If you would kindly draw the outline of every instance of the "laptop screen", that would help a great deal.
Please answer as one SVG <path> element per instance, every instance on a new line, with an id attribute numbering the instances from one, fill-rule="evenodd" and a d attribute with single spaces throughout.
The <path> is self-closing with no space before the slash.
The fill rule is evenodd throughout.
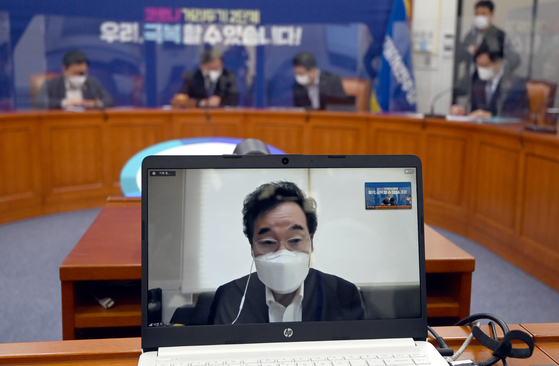
<path id="1" fill-rule="evenodd" d="M 405 337 L 426 338 L 421 163 L 415 156 L 268 156 L 147 157 L 144 161 L 142 171 L 143 259 L 142 330 L 143 348 L 201 344 L 340 339 Z"/>

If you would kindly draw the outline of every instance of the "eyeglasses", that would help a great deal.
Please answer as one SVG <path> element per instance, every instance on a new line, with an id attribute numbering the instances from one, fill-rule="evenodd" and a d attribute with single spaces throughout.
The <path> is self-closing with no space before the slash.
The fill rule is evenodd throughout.
<path id="1" fill-rule="evenodd" d="M 310 237 L 306 237 L 296 237 L 290 238 L 284 241 L 279 241 L 275 239 L 269 238 L 261 239 L 254 242 L 254 245 L 260 253 L 271 253 L 276 251 L 280 249 L 282 242 L 286 249 L 292 251 L 302 251 L 306 249 L 307 245 L 310 240 Z"/>

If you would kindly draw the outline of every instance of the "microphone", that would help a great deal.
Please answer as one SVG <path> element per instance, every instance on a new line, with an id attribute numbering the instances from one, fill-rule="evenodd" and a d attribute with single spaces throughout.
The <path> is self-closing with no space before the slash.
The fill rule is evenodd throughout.
<path id="1" fill-rule="evenodd" d="M 430 109 L 430 113 L 425 116 L 425 117 L 436 118 L 446 118 L 446 115 L 435 114 L 434 111 L 435 105 L 438 100 L 443 96 L 447 94 L 456 90 L 458 89 L 456 88 L 458 87 L 452 86 L 445 89 L 434 96 L 431 103 Z"/>

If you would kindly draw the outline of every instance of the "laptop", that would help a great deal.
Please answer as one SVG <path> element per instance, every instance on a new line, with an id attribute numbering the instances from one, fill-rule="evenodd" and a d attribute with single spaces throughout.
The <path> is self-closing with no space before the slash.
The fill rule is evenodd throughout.
<path id="1" fill-rule="evenodd" d="M 139 366 L 153 365 L 334 366 L 448 365 L 428 341 L 426 300 L 422 171 L 420 158 L 411 155 L 323 156 L 297 155 L 225 155 L 221 156 L 148 156 L 142 162 L 142 353 Z M 265 274 L 261 262 L 274 256 L 257 252 L 261 245 L 271 244 L 288 256 L 296 250 L 291 247 L 301 242 L 309 247 L 304 235 L 309 235 L 312 249 L 295 253 L 304 260 L 307 273 L 299 276 L 300 264 L 276 275 Z M 270 231 L 275 233 L 276 220 L 269 225 L 266 220 L 285 207 L 305 211 L 302 225 L 289 224 L 280 230 L 300 230 L 287 238 L 269 239 Z M 273 313 L 287 288 L 272 282 L 286 282 L 295 276 L 301 285 L 293 294 L 293 303 L 284 304 L 284 314 Z M 264 209 L 250 218 L 250 198 L 259 200 L 274 197 L 286 200 L 273 208 Z M 304 205 L 273 187 L 284 184 L 298 187 L 305 197 Z M 318 223 L 311 236 L 310 219 L 307 214 L 314 214 Z M 247 227 L 253 228 L 252 245 L 242 229 Z M 296 263 L 291 257 L 286 263 Z"/>

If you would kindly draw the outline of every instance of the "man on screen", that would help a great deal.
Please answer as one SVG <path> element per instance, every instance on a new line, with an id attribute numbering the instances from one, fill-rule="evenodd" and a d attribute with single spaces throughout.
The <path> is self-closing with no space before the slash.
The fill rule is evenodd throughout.
<path id="1" fill-rule="evenodd" d="M 262 185 L 245 198 L 243 209 L 244 232 L 249 241 L 257 272 L 220 286 L 216 292 L 209 316 L 209 324 L 227 324 L 301 321 L 355 320 L 364 318 L 364 309 L 359 291 L 355 285 L 339 277 L 321 272 L 310 267 L 310 256 L 314 249 L 313 237 L 317 227 L 316 203 L 313 199 L 305 197 L 304 193 L 292 182 L 276 182 Z"/>
<path id="2" fill-rule="evenodd" d="M 72 50 L 65 54 L 63 60 L 62 75 L 56 77 L 43 83 L 34 100 L 33 105 L 35 109 L 41 109 L 104 108 L 114 106 L 114 102 L 111 96 L 103 87 L 98 80 L 88 75 L 89 65 L 89 61 L 85 54 L 78 50 Z"/>
<path id="3" fill-rule="evenodd" d="M 313 109 L 325 109 L 328 97 L 345 97 L 347 96 L 343 88 L 340 76 L 331 72 L 320 70 L 317 66 L 316 60 L 312 53 L 308 52 L 299 52 L 293 60 L 294 73 L 296 82 L 293 85 L 294 106 L 299 107 L 305 107 Z"/>

